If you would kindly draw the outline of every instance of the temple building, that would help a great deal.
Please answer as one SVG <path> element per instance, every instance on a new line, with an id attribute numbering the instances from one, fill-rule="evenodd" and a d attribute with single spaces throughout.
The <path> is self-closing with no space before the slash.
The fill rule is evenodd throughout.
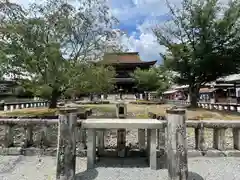
<path id="1" fill-rule="evenodd" d="M 156 63 L 158 61 L 148 61 L 146 62 L 141 60 L 138 52 L 126 52 L 122 53 L 106 53 L 103 58 L 104 59 L 98 62 L 105 65 L 109 65 L 115 68 L 116 73 L 115 82 L 116 82 L 115 87 L 115 89 L 116 93 L 120 89 L 121 89 L 126 93 L 131 93 L 140 92 L 141 90 L 136 88 L 136 83 L 132 77 L 131 78 L 131 73 L 133 73 L 136 68 L 144 69 L 148 69 Z"/>

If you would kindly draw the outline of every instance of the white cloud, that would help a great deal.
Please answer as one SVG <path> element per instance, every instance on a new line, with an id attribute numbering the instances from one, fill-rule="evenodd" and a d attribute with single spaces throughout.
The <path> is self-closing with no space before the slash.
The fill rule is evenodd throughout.
<path id="1" fill-rule="evenodd" d="M 117 6 L 113 6 L 112 7 L 112 11 L 115 16 L 123 23 L 128 24 L 137 24 L 136 29 L 128 38 L 126 37 L 123 38 L 123 41 L 131 51 L 138 51 L 140 54 L 142 59 L 146 61 L 153 60 L 161 60 L 161 57 L 159 56 L 159 52 L 164 52 L 165 48 L 159 45 L 156 41 L 156 39 L 151 30 L 152 27 L 156 24 L 163 23 L 164 19 L 163 17 L 170 11 L 167 6 L 165 0 L 120 0 L 122 1 L 117 0 L 110 0 L 113 5 L 117 2 Z M 168 0 L 172 6 L 180 7 L 182 0 Z M 220 3 L 227 4 L 228 0 L 220 0 Z M 143 19 L 144 16 L 144 21 L 138 21 L 139 19 Z M 139 37 L 135 35 L 139 33 Z"/>
<path id="2" fill-rule="evenodd" d="M 136 25 L 136 29 L 132 31 L 129 37 L 125 36 L 122 38 L 122 42 L 132 51 L 138 51 L 140 54 L 142 59 L 146 61 L 153 60 L 160 60 L 159 52 L 163 52 L 164 48 L 159 45 L 156 41 L 155 37 L 151 31 L 151 28 L 154 24 L 162 22 L 164 17 L 169 11 L 165 0 L 107 0 L 111 8 L 112 13 L 121 21 L 119 22 L 129 25 Z M 169 0 L 170 3 L 175 5 L 179 7 L 182 1 L 183 0 Z M 27 4 L 35 0 L 11 0 L 23 4 Z M 221 0 L 219 1 L 225 4 L 229 0 Z"/>
<path id="3" fill-rule="evenodd" d="M 134 32 L 128 37 L 124 36 L 122 42 L 127 46 L 130 51 L 136 51 L 140 53 L 142 60 L 146 61 L 157 60 L 161 60 L 159 53 L 164 52 L 164 48 L 157 43 L 156 38 L 153 34 L 151 29 L 154 24 L 160 23 L 160 21 L 157 17 L 165 16 L 168 12 L 168 8 L 165 4 L 165 0 L 129 0 L 132 4 L 128 2 L 126 6 L 121 8 L 115 7 L 112 8 L 113 13 L 122 23 L 127 24 L 132 24 L 137 23 L 135 32 Z M 145 17 L 144 21 L 139 24 L 138 19 Z M 179 2 L 179 0 L 171 0 L 174 2 Z M 114 1 L 116 0 L 111 0 Z"/>

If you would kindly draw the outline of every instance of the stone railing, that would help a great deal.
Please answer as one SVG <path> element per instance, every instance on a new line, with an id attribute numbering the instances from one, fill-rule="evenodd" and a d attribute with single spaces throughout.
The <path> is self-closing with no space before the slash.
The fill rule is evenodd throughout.
<path id="1" fill-rule="evenodd" d="M 28 102 L 18 102 L 6 103 L 2 104 L 4 112 L 5 111 L 11 111 L 17 109 L 31 108 L 36 107 L 48 107 L 48 102 L 46 101 L 30 101 Z"/>
<path id="2" fill-rule="evenodd" d="M 198 107 L 205 108 L 203 109 L 216 110 L 223 111 L 236 112 L 240 112 L 240 104 L 234 103 L 216 103 L 202 102 L 198 102 Z"/>
<path id="3" fill-rule="evenodd" d="M 184 106 L 190 105 L 190 102 L 185 100 L 170 100 L 166 99 L 163 101 L 167 104 L 171 104 L 175 105 Z"/>
<path id="4" fill-rule="evenodd" d="M 157 157 L 160 157 L 161 164 L 166 167 L 166 155 L 173 153 L 170 149 L 179 147 L 181 151 L 188 151 L 188 156 L 240 156 L 240 121 L 234 120 L 229 121 L 223 120 L 203 120 L 199 121 L 189 120 L 185 121 L 185 111 L 175 110 L 172 115 L 171 112 L 167 112 L 167 120 L 145 119 L 93 119 L 77 120 L 77 114 L 66 110 L 59 114 L 59 119 L 0 119 L 0 125 L 3 130 L 1 145 L 0 154 L 5 155 L 31 155 L 41 153 L 47 155 L 56 155 L 58 148 L 58 157 L 59 161 L 66 156 L 68 160 L 64 161 L 67 165 L 71 159 L 71 163 L 75 155 L 85 156 L 87 151 L 88 161 L 88 168 L 94 167 L 96 154 L 103 153 L 104 156 L 112 156 L 113 154 L 106 150 L 104 144 L 104 129 L 138 129 L 138 136 L 139 150 L 146 152 L 145 156 L 149 156 L 149 163 L 152 169 L 156 169 Z M 195 150 L 187 150 L 186 132 L 186 128 L 194 128 L 195 142 Z M 226 149 L 225 133 L 227 129 L 231 129 L 233 136 L 233 146 L 231 150 Z M 205 136 L 206 129 L 213 129 L 213 148 L 206 147 L 205 140 L 210 137 Z M 58 145 L 54 147 L 52 141 L 56 141 L 56 137 L 52 138 L 48 133 L 52 133 L 52 129 L 56 128 L 56 124 L 58 128 Z M 15 136 L 15 128 L 22 129 L 23 135 L 19 136 Z M 79 143 L 86 143 L 87 150 L 77 148 Z M 82 137 L 85 136 L 87 130 L 87 143 Z M 69 165 L 69 169 L 73 171 L 74 167 Z M 145 140 L 145 133 L 147 130 L 147 137 Z M 57 165 L 62 167 L 62 162 Z M 23 138 L 18 141 L 17 137 Z M 96 152 L 96 145 L 98 148 L 98 152 Z M 176 162 L 173 159 L 171 164 Z M 169 168 L 174 168 L 170 164 Z M 180 153 L 182 155 L 186 158 L 185 155 Z"/>

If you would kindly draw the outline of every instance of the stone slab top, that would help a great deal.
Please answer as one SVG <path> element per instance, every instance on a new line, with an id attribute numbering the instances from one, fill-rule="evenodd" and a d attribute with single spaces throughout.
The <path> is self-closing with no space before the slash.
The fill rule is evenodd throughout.
<path id="1" fill-rule="evenodd" d="M 107 129 L 117 129 L 121 128 L 132 129 L 156 129 L 161 128 L 164 126 L 165 122 L 160 121 L 156 119 L 88 119 L 82 122 L 82 127 L 85 128 Z"/>

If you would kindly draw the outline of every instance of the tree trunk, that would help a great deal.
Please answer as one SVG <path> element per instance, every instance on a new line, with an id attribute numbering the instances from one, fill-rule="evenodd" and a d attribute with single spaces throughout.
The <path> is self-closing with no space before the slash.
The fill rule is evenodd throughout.
<path id="1" fill-rule="evenodd" d="M 197 85 L 193 85 L 195 86 L 190 86 L 189 89 L 190 103 L 190 107 L 195 108 L 197 108 L 198 107 L 197 102 L 198 102 L 199 90 L 199 86 Z"/>
<path id="2" fill-rule="evenodd" d="M 57 101 L 60 95 L 59 94 L 58 90 L 53 90 L 51 96 L 51 97 L 49 101 L 49 108 L 52 109 L 57 108 Z"/>

